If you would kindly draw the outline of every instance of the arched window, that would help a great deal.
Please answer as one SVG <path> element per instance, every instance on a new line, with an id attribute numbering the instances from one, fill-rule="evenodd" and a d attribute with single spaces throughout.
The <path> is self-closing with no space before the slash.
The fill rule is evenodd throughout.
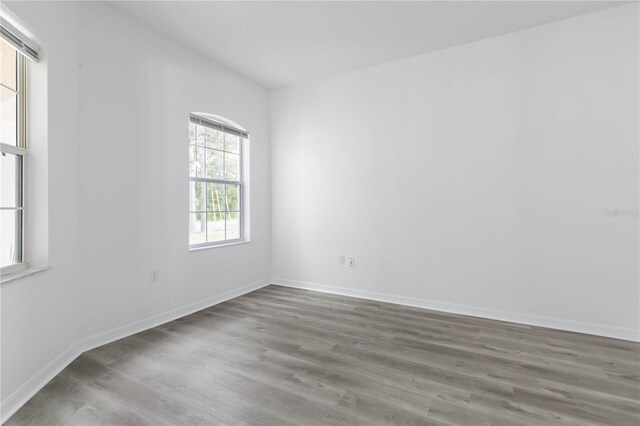
<path id="1" fill-rule="evenodd" d="M 192 113 L 190 117 L 189 132 L 189 248 L 198 248 L 228 243 L 244 241 L 244 216 L 243 146 L 248 140 L 248 133 L 243 128 L 224 118 L 210 114 Z"/>

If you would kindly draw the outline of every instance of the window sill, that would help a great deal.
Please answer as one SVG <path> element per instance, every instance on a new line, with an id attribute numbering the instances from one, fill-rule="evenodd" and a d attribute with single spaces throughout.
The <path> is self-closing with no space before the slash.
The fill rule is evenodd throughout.
<path id="1" fill-rule="evenodd" d="M 33 268 L 29 268 L 24 270 L 9 274 L 3 275 L 0 278 L 0 283 L 3 284 L 25 277 L 41 272 L 52 269 L 52 266 L 44 266 L 46 267 Z"/>
<path id="2" fill-rule="evenodd" d="M 236 241 L 228 243 L 210 245 L 208 246 L 194 247 L 190 247 L 189 250 L 191 252 L 218 248 L 227 247 L 231 246 L 247 244 L 251 242 L 250 240 L 244 240 L 242 241 Z"/>

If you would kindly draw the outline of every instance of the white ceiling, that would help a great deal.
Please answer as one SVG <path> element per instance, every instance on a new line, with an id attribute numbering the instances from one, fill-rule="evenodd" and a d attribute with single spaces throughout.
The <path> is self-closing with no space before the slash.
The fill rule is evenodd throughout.
<path id="1" fill-rule="evenodd" d="M 306 80 L 349 71 L 420 54 L 555 21 L 625 3 L 608 1 L 484 1 L 362 2 L 331 1 L 317 2 L 249 2 L 131 1 L 127 2 L 111 2 L 115 7 L 148 25 L 208 56 L 217 62 L 269 89 L 279 88 Z"/>

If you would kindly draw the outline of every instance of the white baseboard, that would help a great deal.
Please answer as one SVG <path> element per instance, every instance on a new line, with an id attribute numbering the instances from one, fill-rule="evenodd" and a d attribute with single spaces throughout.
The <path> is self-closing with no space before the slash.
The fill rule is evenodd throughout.
<path id="1" fill-rule="evenodd" d="M 272 284 L 283 286 L 310 290 L 365 299 L 445 312 L 510 322 L 526 325 L 535 326 L 588 334 L 638 342 L 640 338 L 639 330 L 630 328 L 616 327 L 598 324 L 568 320 L 559 318 L 547 317 L 497 310 L 441 302 L 356 289 L 278 278 L 272 278 Z"/>
<path id="2" fill-rule="evenodd" d="M 269 280 L 264 280 L 243 287 L 225 292 L 213 297 L 140 320 L 133 323 L 114 328 L 83 339 L 75 343 L 39 371 L 0 403 L 1 423 L 5 422 L 21 407 L 59 373 L 84 352 L 114 341 L 151 328 L 234 298 L 271 284 Z"/>

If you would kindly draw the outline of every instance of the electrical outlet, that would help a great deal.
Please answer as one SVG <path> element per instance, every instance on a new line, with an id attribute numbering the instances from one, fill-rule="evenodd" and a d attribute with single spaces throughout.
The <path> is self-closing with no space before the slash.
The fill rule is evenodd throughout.
<path id="1" fill-rule="evenodd" d="M 159 279 L 159 271 L 157 270 L 152 270 L 150 274 L 150 282 L 157 282 Z"/>
<path id="2" fill-rule="evenodd" d="M 345 264 L 345 257 L 346 256 L 342 255 L 340 256 L 339 257 L 339 265 L 344 266 Z"/>
<path id="3" fill-rule="evenodd" d="M 355 258 L 353 257 L 349 257 L 349 267 L 355 267 Z"/>

